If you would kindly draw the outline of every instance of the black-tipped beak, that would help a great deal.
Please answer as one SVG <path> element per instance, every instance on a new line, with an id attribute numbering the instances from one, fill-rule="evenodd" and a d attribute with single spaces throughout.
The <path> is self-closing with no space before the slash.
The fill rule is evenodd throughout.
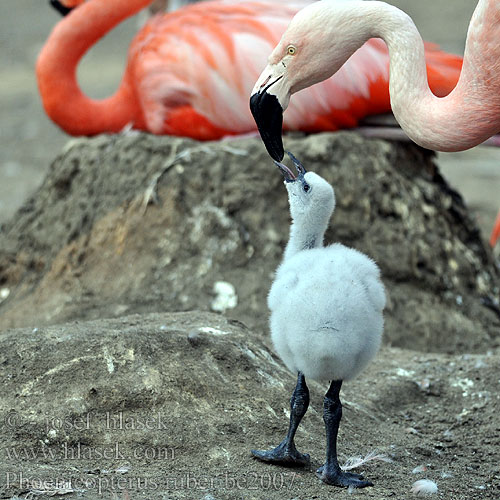
<path id="1" fill-rule="evenodd" d="M 283 110 L 277 97 L 264 90 L 252 95 L 250 99 L 250 108 L 262 139 L 267 150 L 270 155 L 275 161 L 280 162 L 284 156 L 284 151 L 282 137 Z"/>
<path id="2" fill-rule="evenodd" d="M 50 0 L 50 5 L 58 11 L 62 16 L 66 16 L 72 9 L 72 8 L 65 7 L 65 6 L 61 4 L 59 0 Z"/>

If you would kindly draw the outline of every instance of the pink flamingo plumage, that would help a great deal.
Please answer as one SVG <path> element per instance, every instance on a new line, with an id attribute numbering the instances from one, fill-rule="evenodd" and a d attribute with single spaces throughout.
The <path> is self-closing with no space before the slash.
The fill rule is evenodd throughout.
<path id="1" fill-rule="evenodd" d="M 312 0 L 253 0 L 226 0 L 206 2 L 185 7 L 175 12 L 153 16 L 138 33 L 130 45 L 126 70 L 119 88 L 113 96 L 103 100 L 90 99 L 79 88 L 75 73 L 79 60 L 90 47 L 122 20 L 150 4 L 152 0 L 60 0 L 66 6 L 75 8 L 55 26 L 39 56 L 36 69 L 42 102 L 49 117 L 65 131 L 74 135 L 90 135 L 106 132 L 117 132 L 127 125 L 154 133 L 187 136 L 201 140 L 213 140 L 225 136 L 255 131 L 256 127 L 248 108 L 248 95 L 271 49 L 278 41 L 292 17 Z M 373 39 L 363 46 L 336 76 L 298 95 L 288 111 L 284 123 L 284 129 L 311 132 L 353 127 L 366 115 L 389 111 L 389 58 L 386 46 L 379 40 Z M 434 45 L 426 45 L 427 70 L 431 88 L 439 95 L 447 95 L 457 83 L 462 58 L 441 52 Z"/>

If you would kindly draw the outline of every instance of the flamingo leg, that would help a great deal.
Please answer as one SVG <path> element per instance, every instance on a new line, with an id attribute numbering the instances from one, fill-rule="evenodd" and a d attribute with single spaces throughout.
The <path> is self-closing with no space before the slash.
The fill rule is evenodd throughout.
<path id="1" fill-rule="evenodd" d="M 333 381 L 324 398 L 324 410 L 323 417 L 326 429 L 326 461 L 324 465 L 317 470 L 317 474 L 320 479 L 327 484 L 343 487 L 348 487 L 361 488 L 374 485 L 370 481 L 366 481 L 361 475 L 342 471 L 338 463 L 337 454 L 337 439 L 339 426 L 342 416 L 342 406 L 339 395 L 342 381 Z"/>
<path id="2" fill-rule="evenodd" d="M 252 455 L 258 459 L 267 462 L 285 465 L 308 465 L 310 461 L 309 455 L 298 452 L 295 446 L 294 441 L 295 434 L 299 424 L 306 412 L 309 404 L 309 390 L 306 384 L 304 375 L 299 371 L 296 386 L 290 401 L 290 420 L 288 432 L 284 440 L 275 448 L 269 451 L 251 450 Z"/>
<path id="3" fill-rule="evenodd" d="M 491 233 L 490 240 L 490 245 L 493 249 L 500 237 L 500 211 L 499 211 L 496 218 L 493 229 Z"/>

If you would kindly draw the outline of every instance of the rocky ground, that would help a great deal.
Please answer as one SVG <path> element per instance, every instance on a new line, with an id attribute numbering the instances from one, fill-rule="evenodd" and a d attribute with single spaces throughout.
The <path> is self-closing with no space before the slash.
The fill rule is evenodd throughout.
<path id="1" fill-rule="evenodd" d="M 257 138 L 202 144 L 188 140 L 135 134 L 72 140 L 55 160 L 43 184 L 0 233 L 0 284 L 1 366 L 4 394 L 0 401 L 1 497 L 7 498 L 64 494 L 69 498 L 299 499 L 345 497 L 349 493 L 322 485 L 314 474 L 325 452 L 320 400 L 327 387 L 311 382 L 313 405 L 298 436 L 298 446 L 312 454 L 312 467 L 301 470 L 273 467 L 253 461 L 248 450 L 277 444 L 286 430 L 289 398 L 295 382 L 272 351 L 268 336 L 265 297 L 287 238 L 289 221 L 285 187 Z M 286 144 L 311 169 L 326 177 L 336 188 L 338 206 L 326 238 L 359 248 L 374 257 L 381 267 L 389 296 L 384 347 L 373 366 L 343 391 L 346 409 L 340 440 L 342 458 L 378 451 L 392 461 L 371 461 L 363 470 L 376 486 L 356 493 L 371 498 L 407 498 L 413 482 L 424 477 L 436 481 L 441 499 L 498 498 L 498 364 L 500 329 L 498 302 L 499 269 L 460 195 L 448 186 L 426 150 L 342 133 L 287 139 Z M 213 292 L 215 282 L 231 283 L 237 299 Z"/>
<path id="2" fill-rule="evenodd" d="M 47 498 L 64 494 L 64 498 L 243 500 L 352 498 L 348 491 L 324 485 L 314 476 L 324 457 L 324 433 L 321 405 L 326 386 L 310 382 L 312 404 L 297 434 L 297 448 L 311 454 L 311 466 L 299 470 L 262 464 L 251 457 L 249 449 L 276 446 L 286 432 L 289 396 L 296 381 L 271 351 L 262 334 L 218 314 L 186 313 L 132 315 L 118 319 L 77 322 L 56 326 L 12 330 L 1 335 L 0 365 L 5 395 L 1 401 L 0 449 L 5 458 L 0 466 L 2 498 Z M 360 469 L 376 486 L 356 492 L 356 496 L 375 499 L 410 498 L 412 484 L 423 477 L 435 481 L 440 489 L 437 497 L 457 500 L 496 499 L 500 497 L 498 397 L 499 357 L 498 348 L 488 354 L 464 355 L 431 354 L 385 347 L 363 376 L 343 388 L 344 414 L 338 443 L 341 460 L 374 452 L 387 458 L 370 462 Z"/>

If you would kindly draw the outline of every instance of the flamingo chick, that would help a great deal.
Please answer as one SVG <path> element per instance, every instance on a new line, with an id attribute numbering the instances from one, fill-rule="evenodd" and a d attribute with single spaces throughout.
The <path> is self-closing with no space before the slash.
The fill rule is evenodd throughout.
<path id="1" fill-rule="evenodd" d="M 342 410 L 339 394 L 343 381 L 354 378 L 375 355 L 379 347 L 383 330 L 383 311 L 386 300 L 379 269 L 373 260 L 361 253 L 338 243 L 323 247 L 324 234 L 335 206 L 334 190 L 328 182 L 313 172 L 306 172 L 300 162 L 289 153 L 298 173 L 297 177 L 283 164 L 276 162 L 283 174 L 288 193 L 292 223 L 283 261 L 278 269 L 268 297 L 268 305 L 271 311 L 270 326 L 273 343 L 278 354 L 291 371 L 298 373 L 297 384 L 292 396 L 289 430 L 284 440 L 275 449 L 268 451 L 251 450 L 255 458 L 271 463 L 305 465 L 309 463 L 309 455 L 298 452 L 294 443 L 295 432 L 309 405 L 309 392 L 304 378 L 332 381 L 324 400 L 324 420 L 326 428 L 326 462 L 317 472 L 322 481 L 331 485 L 360 488 L 373 485 L 360 475 L 341 471 L 337 458 L 337 436 Z"/>
<path id="2" fill-rule="evenodd" d="M 390 59 L 389 87 L 392 110 L 401 127 L 412 140 L 425 148 L 440 151 L 462 151 L 477 145 L 500 131 L 500 3 L 496 0 L 479 0 L 470 23 L 465 49 L 462 71 L 457 85 L 448 96 L 440 98 L 431 92 L 426 74 L 423 41 L 410 16 L 398 9 L 381 1 L 342 1 L 324 0 L 307 5 L 295 15 L 278 44 L 269 57 L 268 64 L 255 84 L 250 101 L 251 109 L 266 147 L 274 160 L 280 161 L 284 154 L 281 136 L 282 113 L 288 106 L 291 95 L 326 79 L 337 73 L 348 59 L 369 39 L 375 37 L 383 39 L 388 46 Z"/>

